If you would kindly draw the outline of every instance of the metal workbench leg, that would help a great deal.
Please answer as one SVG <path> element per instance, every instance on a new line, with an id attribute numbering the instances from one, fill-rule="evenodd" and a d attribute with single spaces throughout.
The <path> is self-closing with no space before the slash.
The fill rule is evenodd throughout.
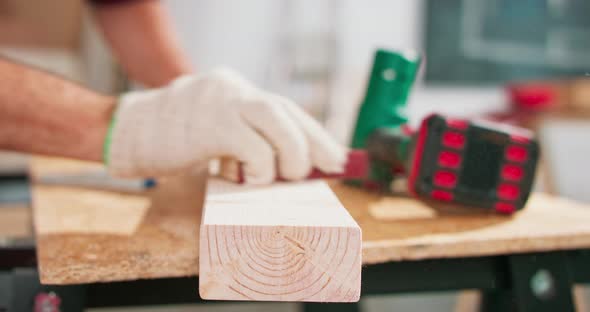
<path id="1" fill-rule="evenodd" d="M 0 282 L 3 282 L 0 286 L 0 292 L 3 288 L 8 296 L 3 300 L 0 295 L 0 301 L 5 301 L 0 303 L 0 312 L 9 311 L 36 311 L 36 306 L 44 311 L 58 311 L 55 308 L 62 312 L 80 312 L 84 310 L 85 290 L 83 286 L 59 286 L 53 287 L 40 285 L 39 281 L 39 277 L 36 270 L 32 268 L 18 268 L 7 272 L 0 272 Z"/>
<path id="2" fill-rule="evenodd" d="M 330 311 L 337 312 L 361 312 L 360 303 L 304 303 L 303 306 L 304 307 L 303 311 L 306 312 L 332 312 Z"/>
<path id="3" fill-rule="evenodd" d="M 482 310 L 486 312 L 499 311 L 516 311 L 523 312 L 533 311 L 537 312 L 550 311 L 574 311 L 572 292 L 573 279 L 567 264 L 565 252 L 549 252 L 551 253 L 528 254 L 508 256 L 508 263 L 511 279 L 511 289 L 483 293 Z"/>

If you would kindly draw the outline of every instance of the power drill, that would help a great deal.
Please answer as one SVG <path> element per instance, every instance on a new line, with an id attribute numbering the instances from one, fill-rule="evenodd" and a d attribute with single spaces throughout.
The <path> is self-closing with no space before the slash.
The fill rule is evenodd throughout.
<path id="1" fill-rule="evenodd" d="M 359 112 L 345 170 L 340 174 L 327 174 L 313 169 L 308 178 L 338 178 L 368 189 L 391 190 L 391 185 L 396 177 L 403 175 L 407 177 L 407 189 L 414 197 L 483 208 L 509 214 L 523 208 L 532 189 L 539 153 L 538 143 L 529 131 L 518 128 L 486 121 L 474 121 L 446 117 L 436 113 L 424 119 L 417 131 L 410 129 L 405 112 L 406 103 L 420 66 L 421 58 L 418 53 L 377 50 L 375 57 L 366 94 Z M 242 166 L 225 166 L 222 175 L 231 180 L 243 182 Z"/>
<path id="2" fill-rule="evenodd" d="M 511 213 L 524 207 L 532 188 L 539 154 L 539 146 L 530 131 L 487 121 L 474 121 L 452 118 L 434 114 L 424 119 L 416 132 L 408 128 L 404 110 L 410 90 L 420 66 L 421 58 L 417 53 L 400 53 L 381 50 L 376 52 L 367 93 L 359 113 L 352 141 L 352 148 L 366 149 L 369 160 L 367 178 L 360 181 L 366 186 L 389 190 L 396 175 L 402 174 L 407 177 L 407 190 L 418 198 L 431 199 L 490 209 L 503 213 Z"/>

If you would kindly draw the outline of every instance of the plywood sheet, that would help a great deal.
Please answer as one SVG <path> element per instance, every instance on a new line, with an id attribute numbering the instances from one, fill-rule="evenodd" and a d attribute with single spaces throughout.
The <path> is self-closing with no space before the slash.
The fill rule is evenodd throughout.
<path id="1" fill-rule="evenodd" d="M 543 194 L 534 194 L 525 210 L 511 217 L 482 213 L 476 210 L 446 209 L 405 198 L 380 196 L 334 182 L 329 183 L 343 205 L 361 227 L 363 238 L 363 263 L 368 264 L 392 261 L 449 257 L 461 257 L 590 247 L 590 206 Z M 123 235 L 84 233 L 40 234 L 37 241 L 41 278 L 44 283 L 59 284 L 197 275 L 199 227 L 201 213 L 200 204 L 204 187 L 203 177 L 194 176 L 165 182 L 157 192 L 144 195 L 151 199 L 150 206 L 133 235 Z M 74 188 L 62 189 L 50 186 L 34 185 L 33 190 L 35 214 L 57 205 L 67 205 L 81 190 Z M 33 168 L 34 173 L 65 170 L 83 170 L 86 165 L 67 161 L 35 158 Z M 53 189 L 64 195 L 58 197 L 46 195 Z M 105 193 L 96 191 L 97 200 L 104 200 Z M 83 212 L 89 208 L 81 205 L 76 210 Z M 45 220 L 36 218 L 37 226 Z"/>
<path id="2" fill-rule="evenodd" d="M 562 198 L 540 193 L 533 194 L 524 210 L 512 216 L 506 216 L 483 212 L 475 208 L 442 207 L 406 198 L 381 196 L 337 183 L 333 183 L 332 188 L 344 205 L 363 229 L 363 263 L 370 264 L 394 261 L 477 256 L 590 247 L 590 206 Z"/>
<path id="3" fill-rule="evenodd" d="M 37 251 L 41 281 L 47 284 L 63 284 L 128 280 L 143 278 L 194 276 L 198 270 L 198 255 L 199 227 L 204 189 L 204 178 L 198 172 L 190 176 L 161 181 L 157 190 L 140 195 L 109 192 L 79 188 L 39 185 L 34 185 L 32 192 L 35 224 L 37 231 Z M 94 165 L 48 158 L 36 158 L 33 162 L 34 175 L 63 171 L 69 173 L 96 169 Z M 82 218 L 84 214 L 95 215 L 99 220 Z M 111 207 L 102 212 L 98 211 L 102 205 Z M 80 225 L 86 220 L 90 224 L 86 229 Z M 148 205 L 145 211 L 141 205 L 147 201 Z M 77 220 L 81 224 L 72 224 L 69 220 Z M 130 223 L 123 218 L 138 220 Z M 130 224 L 134 230 L 129 232 Z"/>

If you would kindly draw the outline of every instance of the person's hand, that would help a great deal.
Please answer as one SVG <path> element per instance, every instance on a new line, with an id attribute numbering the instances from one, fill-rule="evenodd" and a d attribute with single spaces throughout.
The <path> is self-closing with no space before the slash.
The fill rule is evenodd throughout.
<path id="1" fill-rule="evenodd" d="M 245 179 L 247 183 L 268 183 L 274 180 L 278 170 L 284 179 L 299 179 L 305 177 L 313 167 L 329 173 L 341 172 L 345 164 L 347 149 L 334 141 L 324 129 L 293 102 L 280 96 L 258 89 L 235 72 L 228 69 L 219 69 L 206 74 L 180 77 L 164 88 L 126 93 L 121 97 L 105 145 L 105 161 L 113 175 L 125 177 L 147 177 L 182 173 L 213 158 L 224 157 L 235 158 L 243 163 Z"/>

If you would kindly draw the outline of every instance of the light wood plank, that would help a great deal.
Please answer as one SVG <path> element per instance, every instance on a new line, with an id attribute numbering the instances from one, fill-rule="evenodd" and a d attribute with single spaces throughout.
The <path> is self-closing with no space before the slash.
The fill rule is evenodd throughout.
<path id="1" fill-rule="evenodd" d="M 297 183 L 282 183 L 270 186 L 254 186 L 238 185 L 218 180 L 210 180 L 202 218 L 200 240 L 200 296 L 205 299 L 237 300 L 290 301 L 354 302 L 359 300 L 361 272 L 361 229 L 323 181 L 312 181 Z"/>

